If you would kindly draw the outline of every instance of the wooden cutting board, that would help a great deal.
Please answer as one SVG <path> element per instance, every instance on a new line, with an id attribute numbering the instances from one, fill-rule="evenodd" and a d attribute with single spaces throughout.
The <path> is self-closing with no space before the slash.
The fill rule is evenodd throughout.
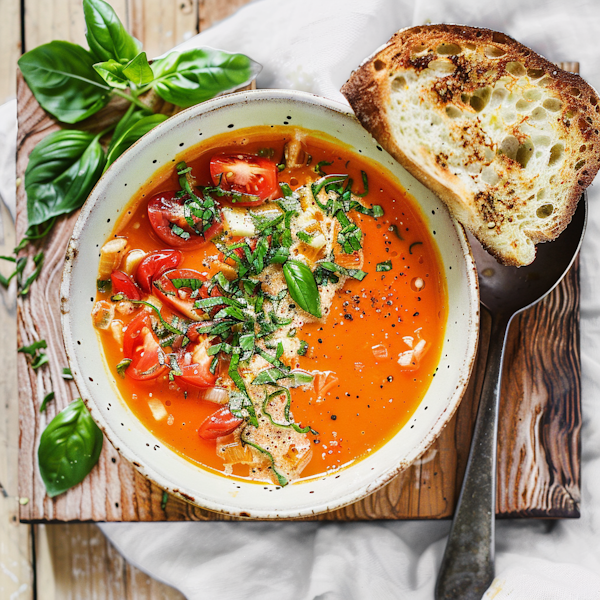
<path id="1" fill-rule="evenodd" d="M 497 515 L 503 517 L 578 518 L 580 513 L 580 435 L 581 419 L 579 333 L 579 267 L 577 262 L 560 285 L 541 303 L 517 317 L 510 328 L 504 368 L 498 448 Z M 47 423 L 78 394 L 75 384 L 62 379 L 62 370 L 67 364 L 60 323 L 59 288 L 67 243 L 77 218 L 77 213 L 58 221 L 48 238 L 25 250 L 31 256 L 44 249 L 46 264 L 27 297 L 18 299 L 17 348 L 43 338 L 48 344 L 49 364 L 32 372 L 24 355 L 18 354 L 19 413 L 20 417 L 19 473 L 20 519 L 27 522 L 90 521 L 232 520 L 231 518 L 198 508 L 170 496 L 165 504 L 162 490 L 142 476 L 106 441 L 99 463 L 83 483 L 54 499 L 48 498 L 37 467 L 37 449 L 40 436 Z M 447 518 L 452 515 L 464 473 L 485 365 L 489 333 L 489 317 L 483 312 L 479 352 L 473 377 L 458 411 L 430 450 L 406 471 L 377 492 L 349 506 L 311 519 L 315 520 L 430 519 Z M 17 200 L 17 236 L 20 240 L 26 229 L 26 198 L 22 181 L 30 152 L 39 141 L 59 126 L 40 108 L 19 73 L 18 81 Z M 83 126 L 98 130 L 123 106 L 110 106 Z M 38 410 L 44 396 L 53 389 L 56 397 L 43 414 Z M 560 63 L 562 68 L 578 72 L 578 63 Z"/>

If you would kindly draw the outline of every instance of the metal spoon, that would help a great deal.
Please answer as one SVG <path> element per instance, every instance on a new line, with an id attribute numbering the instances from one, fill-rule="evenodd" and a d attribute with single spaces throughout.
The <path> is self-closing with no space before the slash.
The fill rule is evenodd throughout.
<path id="1" fill-rule="evenodd" d="M 555 242 L 538 245 L 536 260 L 530 266 L 518 268 L 502 266 L 482 248 L 476 240 L 470 239 L 478 271 L 482 305 L 488 309 L 492 318 L 492 324 L 486 370 L 465 476 L 436 585 L 435 600 L 480 600 L 494 578 L 496 483 L 496 460 L 498 412 L 505 341 L 509 326 L 515 315 L 537 303 L 556 287 L 573 264 L 581 245 L 587 221 L 587 197 L 584 193 L 571 223 Z"/>

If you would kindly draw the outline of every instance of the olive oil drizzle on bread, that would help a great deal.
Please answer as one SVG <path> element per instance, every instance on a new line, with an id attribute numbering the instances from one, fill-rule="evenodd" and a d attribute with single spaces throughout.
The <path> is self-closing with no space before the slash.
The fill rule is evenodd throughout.
<path id="1" fill-rule="evenodd" d="M 535 243 L 554 240 L 570 221 L 582 192 L 592 181 L 600 165 L 600 109 L 597 93 L 578 76 L 564 71 L 506 35 L 484 29 L 452 25 L 430 25 L 399 31 L 387 45 L 364 63 L 354 72 L 342 90 L 362 124 L 407 170 L 438 194 L 458 220 L 502 263 L 517 266 L 529 264 L 535 259 Z"/>

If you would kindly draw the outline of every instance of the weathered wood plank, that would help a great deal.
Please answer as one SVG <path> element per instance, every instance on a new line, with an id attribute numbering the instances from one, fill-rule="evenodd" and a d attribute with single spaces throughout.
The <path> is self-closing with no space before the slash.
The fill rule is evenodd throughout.
<path id="1" fill-rule="evenodd" d="M 15 285 L 8 290 L 0 288 L 0 362 L 3 366 L 0 370 L 0 401 L 2 406 L 0 410 L 0 598 L 19 598 L 25 600 L 33 600 L 33 574 L 31 544 L 31 526 L 19 523 L 18 517 L 19 511 L 17 458 L 18 454 L 18 396 L 17 392 L 15 339 L 16 335 L 16 310 Z M 0 255 L 10 254 L 15 245 L 15 236 L 14 227 L 8 210 L 0 203 Z M 0 270 L 6 277 L 12 270 L 12 264 L 1 262 Z"/>
<path id="2" fill-rule="evenodd" d="M 0 56 L 3 58 L 0 62 L 0 104 L 15 96 L 16 92 L 16 63 L 21 53 L 21 32 L 20 3 L 15 0 L 5 0 L 2 4 L 2 17 L 0 20 Z"/>
<path id="3" fill-rule="evenodd" d="M 87 600 L 183 600 L 182 594 L 168 586 L 149 577 L 128 563 L 107 540 L 94 524 L 62 524 L 58 525 L 36 525 L 37 590 L 43 590 L 42 600 L 77 600 L 83 598 Z"/>
<path id="4" fill-rule="evenodd" d="M 229 16 L 244 5 L 248 4 L 249 0 L 199 0 L 199 31 L 203 31 L 218 22 Z"/>
<path id="5" fill-rule="evenodd" d="M 85 39 L 85 25 L 81 0 L 24 0 L 25 28 L 25 50 L 31 50 L 37 46 L 55 40 L 64 40 L 79 44 L 87 48 L 87 43 Z M 127 0 L 108 0 L 122 21 L 128 26 L 127 15 Z"/>
<path id="6" fill-rule="evenodd" d="M 168 2 L 164 0 L 129 0 L 128 9 L 131 34 L 143 41 L 145 49 L 149 58 L 156 57 L 198 33 L 198 0 L 180 0 Z"/>

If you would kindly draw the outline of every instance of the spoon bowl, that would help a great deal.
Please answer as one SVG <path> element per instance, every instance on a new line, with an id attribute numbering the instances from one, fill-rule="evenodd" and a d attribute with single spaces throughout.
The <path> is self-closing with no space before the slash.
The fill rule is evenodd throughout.
<path id="1" fill-rule="evenodd" d="M 587 220 L 587 197 L 585 193 L 569 225 L 557 240 L 538 245 L 536 258 L 532 264 L 525 267 L 508 267 L 500 265 L 481 245 L 472 235 L 468 235 L 478 272 L 481 302 L 491 313 L 508 312 L 514 314 L 538 302 L 556 287 L 570 268 L 576 257 L 582 242 Z"/>

